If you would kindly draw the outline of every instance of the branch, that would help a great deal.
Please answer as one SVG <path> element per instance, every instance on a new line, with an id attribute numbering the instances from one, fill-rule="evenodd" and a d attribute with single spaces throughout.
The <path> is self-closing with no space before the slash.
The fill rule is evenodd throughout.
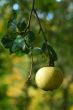
<path id="1" fill-rule="evenodd" d="M 33 11 L 34 10 L 35 0 L 33 0 L 32 7 L 29 18 L 27 28 L 30 28 L 30 24 Z"/>
<path id="2" fill-rule="evenodd" d="M 35 7 L 34 10 L 33 10 L 37 18 L 40 28 L 41 32 L 42 31 L 45 42 L 47 43 L 47 39 L 45 35 L 44 31 L 40 22 L 40 20 L 37 13 Z"/>

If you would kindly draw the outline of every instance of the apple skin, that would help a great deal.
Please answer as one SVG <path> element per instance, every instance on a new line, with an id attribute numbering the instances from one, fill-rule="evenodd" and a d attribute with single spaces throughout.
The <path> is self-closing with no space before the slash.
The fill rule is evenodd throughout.
<path id="1" fill-rule="evenodd" d="M 44 91 L 53 90 L 59 88 L 63 80 L 64 75 L 63 74 L 61 70 L 59 69 L 61 68 L 55 67 L 43 67 L 39 69 L 36 74 L 35 79 L 36 85 L 41 89 L 46 90 Z"/>

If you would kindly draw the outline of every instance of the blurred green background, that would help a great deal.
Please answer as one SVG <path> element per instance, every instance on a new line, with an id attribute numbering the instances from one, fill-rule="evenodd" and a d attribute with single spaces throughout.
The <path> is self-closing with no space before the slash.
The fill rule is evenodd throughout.
<path id="1" fill-rule="evenodd" d="M 54 91 L 48 91 L 46 92 L 37 88 L 34 79 L 36 72 L 39 68 L 48 64 L 48 60 L 47 56 L 39 54 L 35 54 L 34 57 L 34 62 L 33 67 L 32 78 L 31 82 L 27 83 L 25 83 L 29 73 L 30 69 L 30 56 L 25 54 L 22 56 L 18 56 L 14 54 L 10 54 L 9 50 L 4 48 L 2 45 L 1 41 L 3 37 L 7 33 L 11 39 L 12 40 L 16 34 L 12 32 L 16 32 L 16 28 L 15 26 L 16 22 L 20 20 L 25 19 L 27 25 L 29 17 L 29 16 L 32 6 L 32 0 L 0 0 L 0 110 L 73 110 L 73 0 L 36 0 L 35 2 L 35 6 L 43 28 L 48 40 L 51 45 L 55 50 L 58 56 L 58 60 L 55 64 L 61 68 L 64 74 L 64 80 L 60 88 Z M 36 39 L 34 43 L 35 47 L 39 46 L 39 48 L 44 41 L 44 40 L 42 36 L 42 33 L 38 33 L 40 28 L 37 22 L 36 18 L 33 13 L 31 23 L 31 30 L 33 30 L 35 34 Z M 13 24 L 11 24 L 8 29 L 8 24 L 9 20 L 13 20 Z M 5 41 L 10 45 L 12 44 L 8 42 L 10 41 Z"/>

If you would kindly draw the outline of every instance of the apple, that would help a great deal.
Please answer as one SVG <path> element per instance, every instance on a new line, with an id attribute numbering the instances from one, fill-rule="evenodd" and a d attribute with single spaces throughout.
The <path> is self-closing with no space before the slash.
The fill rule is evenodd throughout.
<path id="1" fill-rule="evenodd" d="M 61 70 L 59 69 L 61 68 L 55 67 L 43 67 L 39 69 L 36 74 L 35 79 L 36 85 L 41 89 L 46 90 L 44 91 L 53 90 L 59 88 L 63 80 L 64 75 L 63 74 Z"/>

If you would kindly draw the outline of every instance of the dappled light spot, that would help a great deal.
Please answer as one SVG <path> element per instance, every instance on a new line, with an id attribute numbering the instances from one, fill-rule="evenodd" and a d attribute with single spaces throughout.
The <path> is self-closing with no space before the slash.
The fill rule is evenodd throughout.
<path id="1" fill-rule="evenodd" d="M 46 18 L 48 20 L 52 20 L 54 17 L 54 13 L 53 12 L 49 12 Z"/>
<path id="2" fill-rule="evenodd" d="M 63 0 L 56 0 L 56 2 L 61 2 Z"/>
<path id="3" fill-rule="evenodd" d="M 13 10 L 18 10 L 19 8 L 18 2 L 17 4 L 16 2 L 13 6 Z"/>

